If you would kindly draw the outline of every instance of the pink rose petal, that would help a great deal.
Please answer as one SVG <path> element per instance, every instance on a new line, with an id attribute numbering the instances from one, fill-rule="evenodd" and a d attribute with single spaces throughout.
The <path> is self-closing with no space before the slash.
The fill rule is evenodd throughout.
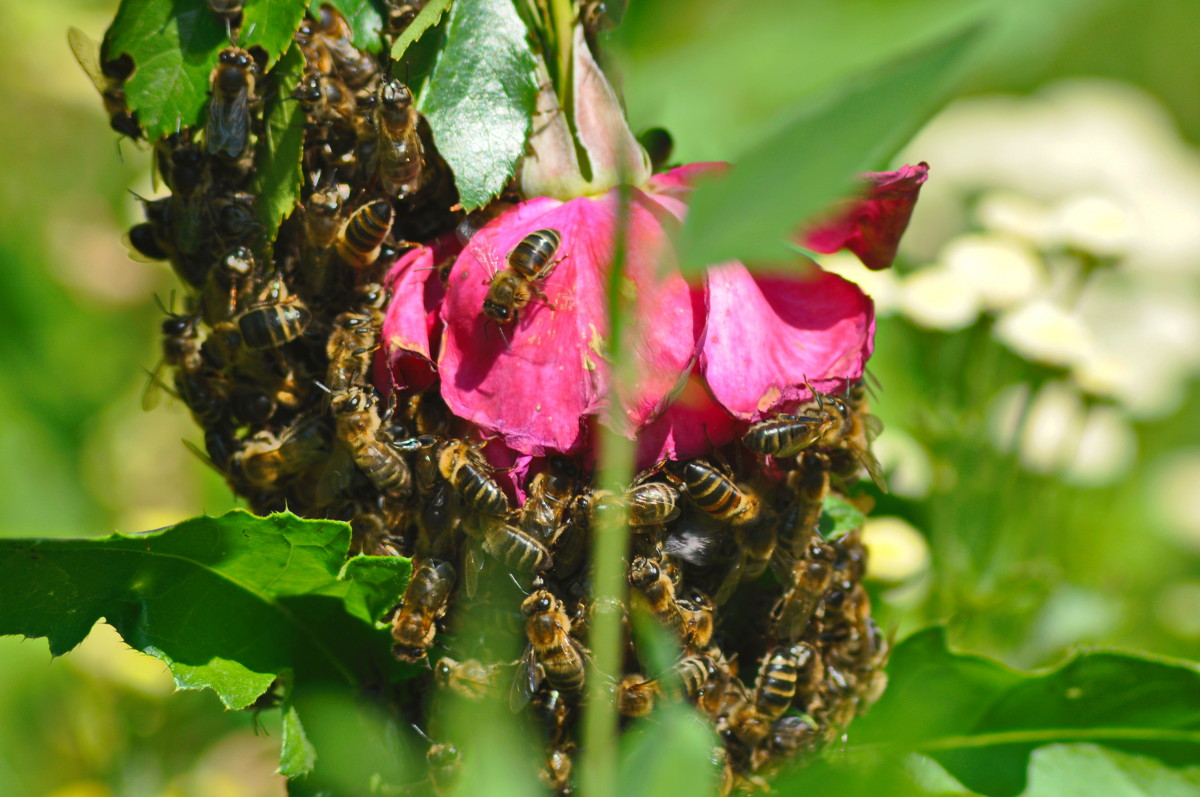
<path id="1" fill-rule="evenodd" d="M 432 385 L 436 378 L 432 349 L 440 339 L 441 324 L 437 314 L 446 290 L 437 276 L 439 265 L 457 253 L 458 242 L 451 236 L 407 252 L 391 267 L 384 281 L 392 297 L 386 312 L 382 331 L 383 343 L 392 372 L 395 388 L 422 390 Z"/>
<path id="2" fill-rule="evenodd" d="M 864 197 L 850 201 L 828 219 L 808 229 L 803 236 L 804 244 L 816 252 L 831 253 L 848 247 L 868 268 L 878 270 L 888 268 L 895 258 L 900 239 L 908 224 L 921 187 L 928 177 L 928 165 L 923 162 L 915 166 L 905 166 L 894 172 L 869 172 L 862 175 L 867 189 Z"/>
<path id="3" fill-rule="evenodd" d="M 835 275 L 814 269 L 798 277 L 753 276 L 742 264 L 736 263 L 710 268 L 708 280 L 708 318 L 699 365 L 715 398 L 733 415 L 744 420 L 756 419 L 778 408 L 811 397 L 805 381 L 824 393 L 841 389 L 848 380 L 858 379 L 872 350 L 875 325 L 873 305 L 857 286 Z"/>
<path id="4" fill-rule="evenodd" d="M 686 459 L 706 455 L 715 447 L 730 442 L 735 436 L 735 422 L 726 410 L 713 399 L 698 373 L 693 373 L 687 379 L 674 401 L 662 415 L 643 427 L 638 437 L 637 468 L 646 468 L 663 459 Z"/>

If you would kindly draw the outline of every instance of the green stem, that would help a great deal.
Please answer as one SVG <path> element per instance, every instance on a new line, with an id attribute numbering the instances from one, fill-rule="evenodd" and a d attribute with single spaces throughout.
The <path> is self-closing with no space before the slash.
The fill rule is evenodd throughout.
<path id="1" fill-rule="evenodd" d="M 595 603 L 589 639 L 593 653 L 588 680 L 587 700 L 583 717 L 584 745 L 581 778 L 582 793 L 592 797 L 616 797 L 618 761 L 617 741 L 618 719 L 615 703 L 610 692 L 613 678 L 621 671 L 621 623 L 628 543 L 628 531 L 624 516 L 606 512 L 594 532 L 592 547 L 592 585 Z M 608 423 L 601 429 L 599 445 L 600 461 L 599 487 L 621 494 L 632 478 L 634 445 L 625 435 L 611 430 L 624 427 L 618 387 L 634 378 L 632 361 L 626 354 L 623 343 L 630 320 L 629 307 L 621 294 L 627 249 L 627 229 L 630 193 L 626 186 L 619 189 L 614 260 L 609 273 L 608 289 L 609 351 L 613 372 Z"/>

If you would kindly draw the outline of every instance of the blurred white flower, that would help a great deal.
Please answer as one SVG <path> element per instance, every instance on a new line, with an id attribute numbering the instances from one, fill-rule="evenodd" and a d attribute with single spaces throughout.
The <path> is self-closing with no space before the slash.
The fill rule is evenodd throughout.
<path id="1" fill-rule="evenodd" d="M 894 425 L 889 425 L 885 434 L 880 436 L 872 445 L 872 450 L 887 474 L 889 490 L 893 495 L 920 500 L 929 494 L 933 480 L 933 470 L 929 455 L 916 439 Z"/>
<path id="2" fill-rule="evenodd" d="M 1029 246 L 1019 240 L 1006 236 L 985 233 L 961 235 L 947 243 L 942 252 L 942 262 L 971 285 L 985 308 L 991 310 L 1005 309 L 1037 293 L 1045 281 L 1045 264 Z"/>
<path id="3" fill-rule="evenodd" d="M 975 322 L 980 312 L 980 300 L 974 286 L 961 274 L 943 265 L 933 265 L 919 270 L 906 277 L 901 284 L 899 304 L 905 315 L 918 324 L 927 328 L 948 331 L 961 329 Z"/>
<path id="4" fill-rule="evenodd" d="M 1011 452 L 1016 444 L 1030 399 L 1030 385 L 1023 383 L 1017 383 L 1004 388 L 995 395 L 988 410 L 988 428 L 993 443 L 1000 452 Z"/>
<path id="5" fill-rule="evenodd" d="M 820 257 L 820 266 L 826 271 L 834 273 L 856 284 L 874 301 L 876 314 L 882 316 L 890 315 L 899 303 L 900 286 L 895 269 L 872 270 L 863 265 L 859 257 L 846 249 L 837 253 Z"/>
<path id="6" fill-rule="evenodd" d="M 1000 317 L 995 328 L 995 335 L 1016 352 L 1027 359 L 1052 365 L 1070 366 L 1083 361 L 1094 350 L 1094 342 L 1090 330 L 1078 314 L 1071 313 L 1049 300 L 1036 299 Z"/>
<path id="7" fill-rule="evenodd" d="M 1090 408 L 1064 476 L 1067 481 L 1082 486 L 1094 487 L 1115 482 L 1127 473 L 1137 458 L 1137 439 L 1129 423 L 1120 412 L 1111 406 L 1097 405 Z"/>
<path id="8" fill-rule="evenodd" d="M 1085 194 L 1067 198 L 1056 208 L 1059 238 L 1066 244 L 1092 254 L 1113 256 L 1126 253 L 1134 234 L 1135 227 L 1128 211 L 1112 198 L 1102 194 Z"/>
<path id="9" fill-rule="evenodd" d="M 867 577 L 893 584 L 907 582 L 929 569 L 930 551 L 924 536 L 906 521 L 898 517 L 884 516 L 867 518 L 862 531 L 862 541 L 868 552 Z"/>
<path id="10" fill-rule="evenodd" d="M 1031 403 L 1021 426 L 1019 457 L 1025 467 L 1033 472 L 1048 473 L 1060 471 L 1070 463 L 1081 435 L 1084 421 L 1084 410 L 1079 396 L 1067 383 L 1055 381 L 1045 384 Z"/>
<path id="11" fill-rule="evenodd" d="M 979 224 L 986 229 L 994 230 L 1039 246 L 1057 246 L 1058 227 L 1053 208 L 1046 204 L 1014 191 L 1003 189 L 989 192 L 980 197 L 975 212 Z"/>

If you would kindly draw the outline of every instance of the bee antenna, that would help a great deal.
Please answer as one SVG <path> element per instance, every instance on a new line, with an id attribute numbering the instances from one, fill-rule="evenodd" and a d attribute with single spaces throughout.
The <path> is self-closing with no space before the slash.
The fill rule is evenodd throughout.
<path id="1" fill-rule="evenodd" d="M 517 579 L 515 575 L 510 571 L 508 574 L 510 578 L 518 590 L 523 594 L 527 596 L 530 594 L 530 591 L 524 588 Z"/>
<path id="2" fill-rule="evenodd" d="M 320 389 L 328 394 L 332 395 L 333 391 L 328 387 L 318 380 L 312 380 L 316 386 Z"/>
<path id="3" fill-rule="evenodd" d="M 427 742 L 432 745 L 436 743 L 415 723 L 410 723 L 411 726 L 417 733 L 420 736 Z"/>

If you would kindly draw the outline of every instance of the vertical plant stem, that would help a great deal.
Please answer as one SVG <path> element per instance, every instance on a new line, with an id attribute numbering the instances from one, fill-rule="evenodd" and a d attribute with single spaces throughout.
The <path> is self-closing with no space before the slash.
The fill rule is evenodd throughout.
<path id="1" fill-rule="evenodd" d="M 621 600 L 624 590 L 628 537 L 626 519 L 622 514 L 605 512 L 602 521 L 594 531 L 592 546 L 592 583 L 595 605 L 589 636 L 592 652 L 583 722 L 584 745 L 581 778 L 582 793 L 592 797 L 617 797 L 617 750 L 618 720 L 615 703 L 610 693 L 611 678 L 619 674 L 621 666 Z M 623 344 L 630 321 L 631 304 L 623 294 L 630 192 L 625 185 L 619 189 L 614 260 L 610 270 L 608 287 L 609 355 L 613 370 L 609 424 L 603 425 L 599 444 L 600 462 L 598 486 L 621 494 L 631 481 L 635 443 L 616 430 L 623 428 L 618 387 L 637 376 Z"/>

